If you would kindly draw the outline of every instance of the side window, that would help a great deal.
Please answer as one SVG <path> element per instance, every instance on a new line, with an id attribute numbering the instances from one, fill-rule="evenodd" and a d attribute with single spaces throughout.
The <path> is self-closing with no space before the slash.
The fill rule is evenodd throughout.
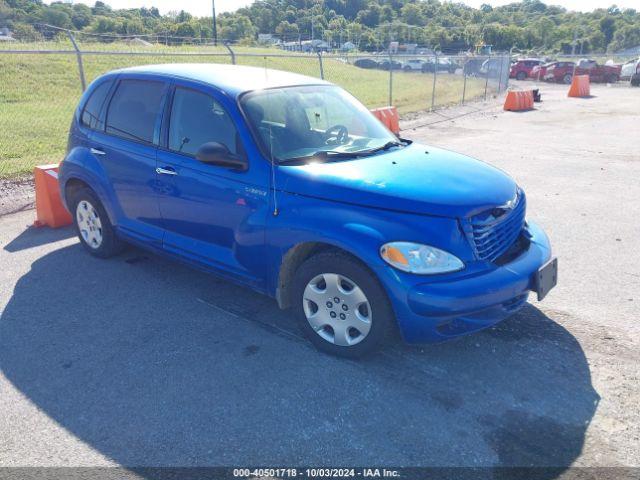
<path id="1" fill-rule="evenodd" d="M 153 143 L 154 131 L 158 114 L 161 108 L 162 98 L 164 92 L 165 84 L 161 82 L 141 80 L 122 80 L 119 85 L 110 103 L 106 120 L 106 133 L 137 141 L 148 143 Z"/>
<path id="2" fill-rule="evenodd" d="M 190 155 L 194 155 L 203 144 L 210 142 L 217 142 L 223 144 L 234 154 L 238 153 L 238 140 L 235 126 L 228 114 L 215 99 L 208 95 L 197 91 L 183 88 L 176 88 L 171 109 L 168 146 L 170 150 Z"/>
<path id="3" fill-rule="evenodd" d="M 81 124 L 92 129 L 103 129 L 104 125 L 100 122 L 99 115 L 105 100 L 113 81 L 112 80 L 108 80 L 101 83 L 94 89 L 85 105 L 81 115 Z"/>

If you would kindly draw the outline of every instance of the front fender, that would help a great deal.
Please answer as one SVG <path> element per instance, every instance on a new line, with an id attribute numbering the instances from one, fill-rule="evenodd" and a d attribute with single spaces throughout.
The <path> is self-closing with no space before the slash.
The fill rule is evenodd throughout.
<path id="1" fill-rule="evenodd" d="M 288 251 L 301 243 L 314 242 L 329 244 L 350 253 L 375 271 L 387 266 L 378 253 L 384 243 L 391 241 L 413 241 L 427 244 L 444 249 L 464 260 L 472 258 L 473 254 L 455 219 L 402 213 L 318 199 L 311 197 L 285 193 L 278 193 L 279 211 L 277 216 L 272 216 L 268 219 L 266 233 L 266 242 L 270 268 L 268 275 L 268 286 L 270 294 L 275 295 L 282 261 Z"/>

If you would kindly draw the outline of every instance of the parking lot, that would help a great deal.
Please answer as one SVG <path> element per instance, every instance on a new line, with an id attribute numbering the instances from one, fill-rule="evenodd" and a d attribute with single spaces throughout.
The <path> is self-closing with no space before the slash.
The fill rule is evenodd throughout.
<path id="1" fill-rule="evenodd" d="M 640 299 L 640 121 L 640 89 L 592 85 L 592 99 L 566 99 L 566 85 L 542 85 L 543 101 L 533 112 L 507 113 L 495 102 L 413 118 L 404 123 L 406 137 L 473 155 L 510 172 L 527 192 L 529 216 L 546 228 L 560 262 L 560 284 L 542 304 L 532 300 L 521 312 L 494 328 L 447 344 L 411 346 L 394 343 L 378 355 L 356 362 L 321 355 L 302 339 L 286 313 L 280 311 L 273 300 L 134 248 L 107 262 L 86 255 L 70 230 L 29 229 L 35 214 L 30 209 L 0 218 L 0 466 L 198 466 L 227 465 L 560 466 L 605 467 L 640 466 L 640 327 L 637 310 Z"/>

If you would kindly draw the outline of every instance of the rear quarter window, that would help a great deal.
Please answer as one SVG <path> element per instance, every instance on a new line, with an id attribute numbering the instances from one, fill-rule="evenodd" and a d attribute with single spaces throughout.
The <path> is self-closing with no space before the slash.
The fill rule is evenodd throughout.
<path id="1" fill-rule="evenodd" d="M 104 125 L 100 121 L 100 113 L 113 82 L 113 80 L 106 80 L 98 85 L 94 88 L 82 111 L 80 118 L 80 123 L 85 126 L 92 129 L 103 129 Z"/>
<path id="2" fill-rule="evenodd" d="M 154 132 L 159 113 L 161 109 L 165 86 L 164 82 L 132 79 L 125 79 L 120 82 L 108 108 L 106 123 L 106 132 L 113 135 L 144 143 L 152 143 L 154 139 Z"/>

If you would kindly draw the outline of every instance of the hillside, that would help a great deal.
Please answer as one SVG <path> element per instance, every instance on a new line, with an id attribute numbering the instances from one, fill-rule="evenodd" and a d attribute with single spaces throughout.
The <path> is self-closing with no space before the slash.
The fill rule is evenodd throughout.
<path id="1" fill-rule="evenodd" d="M 495 8 L 485 4 L 477 10 L 462 4 L 435 0 L 263 0 L 231 13 L 224 13 L 217 17 L 219 40 L 248 44 L 255 42 L 259 33 L 269 33 L 283 41 L 297 41 L 311 38 L 322 39 L 336 46 L 350 40 L 362 50 L 381 50 L 392 40 L 418 44 L 449 52 L 467 50 L 480 43 L 491 44 L 498 50 L 510 50 L 570 53 L 575 45 L 584 52 L 614 52 L 640 44 L 640 13 L 633 9 L 621 10 L 614 6 L 585 13 L 571 12 L 559 7 L 547 5 L 539 0 L 528 0 Z M 167 42 L 182 43 L 191 38 L 212 39 L 212 18 L 195 18 L 185 11 L 162 14 L 155 8 L 114 10 L 98 0 L 92 8 L 82 4 L 55 2 L 48 6 L 40 0 L 0 0 L 0 27 L 9 27 L 17 38 L 31 41 L 50 36 L 52 31 L 38 25 L 47 24 L 102 35 L 153 35 L 163 37 Z"/>

